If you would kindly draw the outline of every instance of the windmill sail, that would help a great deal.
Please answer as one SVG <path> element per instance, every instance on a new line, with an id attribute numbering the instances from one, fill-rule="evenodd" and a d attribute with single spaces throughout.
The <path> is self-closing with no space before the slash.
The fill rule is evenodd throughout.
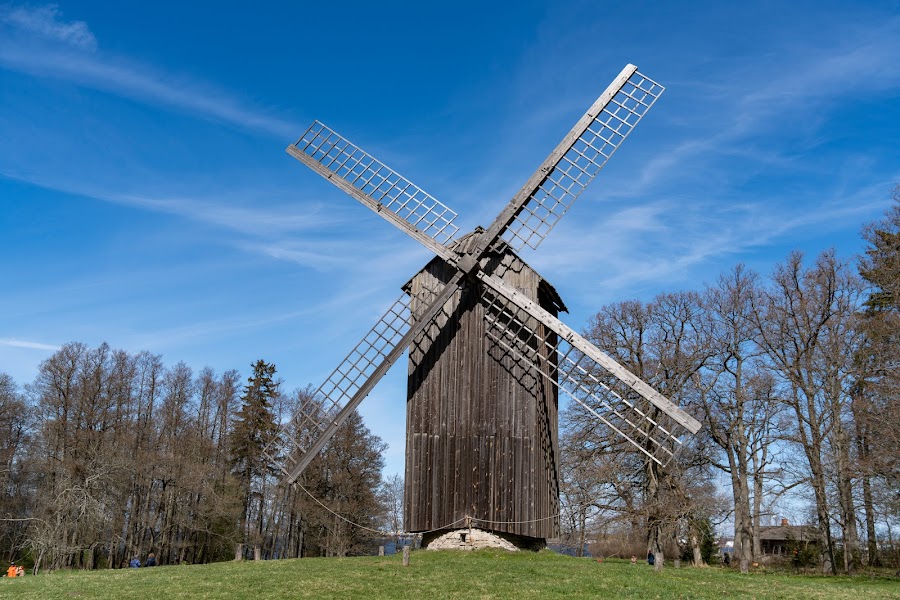
<path id="1" fill-rule="evenodd" d="M 562 323 L 496 277 L 479 274 L 479 279 L 486 285 L 480 296 L 488 326 L 486 330 L 488 337 L 511 352 L 538 374 L 558 388 L 637 449 L 659 464 L 667 463 L 683 443 L 681 435 L 696 433 L 700 427 L 699 422 Z M 540 328 L 550 329 L 556 336 L 547 336 Z M 626 387 L 631 394 L 618 391 Z M 552 360 L 551 370 L 547 368 L 548 360 Z"/>
<path id="2" fill-rule="evenodd" d="M 457 287 L 461 274 L 440 290 L 431 290 L 432 303 L 429 309 L 412 325 L 409 296 L 404 292 L 314 393 L 312 402 L 303 402 L 288 423 L 282 425 L 278 434 L 263 450 L 270 461 L 279 465 L 287 480 L 294 482 L 347 418 L 406 349 L 415 337 L 428 326 Z M 278 455 L 286 452 L 285 457 L 279 460 Z"/>
<path id="3" fill-rule="evenodd" d="M 423 190 L 323 124 L 316 120 L 296 143 L 287 147 L 287 152 L 341 189 L 439 255 L 447 259 L 451 257 L 444 246 L 452 242 L 459 229 L 454 223 L 457 214 Z"/>
<path id="4" fill-rule="evenodd" d="M 635 65 L 627 65 L 526 182 L 486 232 L 482 248 L 486 248 L 501 237 L 515 252 L 527 247 L 535 249 L 552 229 L 660 96 L 665 88 L 639 72 Z"/>

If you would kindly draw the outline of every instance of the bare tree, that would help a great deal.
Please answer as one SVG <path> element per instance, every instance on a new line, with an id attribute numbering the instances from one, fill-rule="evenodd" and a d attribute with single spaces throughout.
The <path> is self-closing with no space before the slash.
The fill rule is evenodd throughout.
<path id="1" fill-rule="evenodd" d="M 399 542 L 399 535 L 404 529 L 403 501 L 404 489 L 404 480 L 402 476 L 396 473 L 389 476 L 382 482 L 381 489 L 381 499 L 384 509 L 386 529 L 391 532 L 392 537 L 395 544 Z"/>
<path id="2" fill-rule="evenodd" d="M 836 518 L 843 533 L 845 570 L 851 571 L 857 548 L 856 518 L 852 487 L 851 438 L 846 419 L 850 404 L 850 391 L 855 382 L 854 358 L 861 340 L 854 322 L 862 291 L 859 281 L 830 251 L 820 255 L 812 267 L 804 268 L 801 253 L 794 253 L 774 271 L 771 287 L 753 312 L 761 343 L 772 368 L 784 382 L 783 401 L 794 417 L 794 429 L 787 438 L 798 445 L 805 455 L 808 468 L 808 481 L 814 495 L 826 566 L 836 574 L 835 544 L 830 525 L 832 518 Z M 835 482 L 838 510 L 835 515 L 829 501 L 829 478 Z"/>
<path id="3" fill-rule="evenodd" d="M 310 495 L 298 496 L 302 504 L 302 511 L 305 517 L 304 555 L 343 556 L 365 553 L 380 532 L 379 525 L 383 519 L 381 505 L 378 495 L 385 444 L 365 427 L 359 413 L 353 412 L 326 446 L 322 453 L 314 459 L 299 481 Z"/>
<path id="4" fill-rule="evenodd" d="M 766 471 L 772 457 L 770 447 L 774 440 L 772 428 L 780 405 L 771 397 L 772 380 L 763 373 L 758 359 L 761 352 L 756 343 L 757 332 L 752 317 L 753 306 L 759 303 L 760 291 L 758 277 L 741 264 L 721 277 L 716 286 L 707 288 L 704 297 L 708 326 L 707 342 L 714 356 L 695 377 L 698 398 L 703 409 L 710 438 L 720 449 L 723 461 L 717 460 L 712 463 L 730 476 L 734 510 L 734 552 L 741 572 L 746 573 L 759 550 L 753 540 L 758 540 L 759 515 Z"/>
<path id="5" fill-rule="evenodd" d="M 635 301 L 624 302 L 604 307 L 591 319 L 586 337 L 612 355 L 634 374 L 678 403 L 684 405 L 690 400 L 689 384 L 709 358 L 709 351 L 704 342 L 700 296 L 694 292 L 659 295 L 648 305 Z M 614 461 L 632 486 L 629 502 L 633 498 L 633 520 L 641 523 L 646 533 L 647 549 L 657 556 L 656 568 L 662 568 L 666 555 L 674 552 L 676 524 L 690 512 L 688 486 L 677 480 L 680 474 L 689 473 L 660 469 L 658 464 L 622 442 L 615 434 L 611 434 L 576 405 L 565 414 L 566 426 L 575 438 L 589 444 L 584 450 L 605 455 L 605 460 Z M 657 422 L 664 422 L 664 415 L 648 404 L 639 408 Z M 690 459 L 693 466 L 702 463 Z M 688 475 L 701 477 L 696 471 Z M 617 387 L 616 382 L 609 382 L 612 387 Z"/>
<path id="6" fill-rule="evenodd" d="M 15 560 L 25 544 L 26 529 L 30 521 L 31 514 L 30 510 L 34 499 L 33 490 L 28 484 L 27 475 L 26 447 L 30 439 L 32 424 L 32 413 L 11 377 L 4 373 L 0 373 L 0 552 L 7 561 Z"/>

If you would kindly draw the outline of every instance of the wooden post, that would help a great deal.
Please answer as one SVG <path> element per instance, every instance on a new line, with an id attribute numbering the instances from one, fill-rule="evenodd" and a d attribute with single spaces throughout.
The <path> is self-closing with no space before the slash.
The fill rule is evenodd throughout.
<path id="1" fill-rule="evenodd" d="M 380 545 L 378 551 L 378 555 L 379 557 L 383 557 L 385 554 L 385 547 L 382 545 Z"/>
<path id="2" fill-rule="evenodd" d="M 407 544 L 406 546 L 403 546 L 403 566 L 408 568 L 409 564 L 410 548 Z"/>

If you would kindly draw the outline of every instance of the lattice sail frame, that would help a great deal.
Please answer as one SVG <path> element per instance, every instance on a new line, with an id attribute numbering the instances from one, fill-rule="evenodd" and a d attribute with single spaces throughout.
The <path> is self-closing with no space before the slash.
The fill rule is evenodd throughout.
<path id="1" fill-rule="evenodd" d="M 329 172 L 352 186 L 376 204 L 371 207 L 377 212 L 386 209 L 419 231 L 445 247 L 452 241 L 460 229 L 453 223 L 458 214 L 407 179 L 320 122 L 316 120 L 293 146 L 302 155 L 307 156 Z"/>
<path id="2" fill-rule="evenodd" d="M 526 246 L 535 250 L 589 183 L 593 180 L 613 154 L 663 92 L 666 88 L 634 69 L 618 90 L 608 100 L 601 96 L 586 114 L 584 129 L 530 196 L 526 203 L 507 227 L 501 238 L 517 252 Z"/>
<path id="3" fill-rule="evenodd" d="M 681 436 L 691 432 L 666 416 L 650 403 L 616 391 L 606 380 L 617 379 L 593 359 L 581 352 L 566 339 L 557 335 L 548 336 L 535 316 L 516 306 L 487 286 L 482 286 L 482 292 L 479 296 L 487 322 L 486 336 L 531 366 L 532 376 L 540 376 L 556 387 L 657 464 L 665 466 L 683 445 Z"/>
<path id="4" fill-rule="evenodd" d="M 281 427 L 277 436 L 267 444 L 262 453 L 274 464 L 278 464 L 284 474 L 293 477 L 299 465 L 308 463 L 313 457 L 310 452 L 330 430 L 339 427 L 353 401 L 364 385 L 372 379 L 376 371 L 401 342 L 402 338 L 410 332 L 413 319 L 411 309 L 413 300 L 405 291 L 387 310 L 371 329 L 334 370 L 310 398 L 302 402 L 288 422 Z M 425 290 L 418 300 L 433 301 L 442 290 Z"/>
<path id="5" fill-rule="evenodd" d="M 361 387 L 372 375 L 378 366 L 410 328 L 410 298 L 404 293 L 388 309 L 375 325 L 351 351 L 313 395 L 314 402 L 302 402 L 292 417 L 290 423 L 282 427 L 279 437 L 269 443 L 263 452 L 273 462 L 277 453 L 288 451 L 280 463 L 284 473 L 288 474 L 298 464 L 301 457 L 309 450 Z"/>

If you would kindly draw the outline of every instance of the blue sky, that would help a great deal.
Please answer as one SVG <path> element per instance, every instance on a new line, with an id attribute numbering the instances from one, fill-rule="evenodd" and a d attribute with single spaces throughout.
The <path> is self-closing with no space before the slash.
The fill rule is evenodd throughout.
<path id="1" fill-rule="evenodd" d="M 424 249 L 291 158 L 283 150 L 318 118 L 458 212 L 463 230 L 488 223 L 614 76 L 629 62 L 667 87 L 666 93 L 541 247 L 522 256 L 558 288 L 571 310 L 563 319 L 578 330 L 603 304 L 680 289 L 697 289 L 740 261 L 765 274 L 793 248 L 813 254 L 831 246 L 848 259 L 860 250 L 859 229 L 889 206 L 889 189 L 900 177 L 900 2 L 608 3 L 604 2 L 406 3 L 67 2 L 0 5 L 0 366 L 22 385 L 32 380 L 41 361 L 67 340 L 162 354 L 166 363 L 247 371 L 258 357 L 275 363 L 287 389 L 319 384 L 398 295 L 401 284 L 431 257 Z M 403 471 L 405 369 L 398 365 L 361 407 L 369 427 L 389 443 L 387 472 Z"/>

